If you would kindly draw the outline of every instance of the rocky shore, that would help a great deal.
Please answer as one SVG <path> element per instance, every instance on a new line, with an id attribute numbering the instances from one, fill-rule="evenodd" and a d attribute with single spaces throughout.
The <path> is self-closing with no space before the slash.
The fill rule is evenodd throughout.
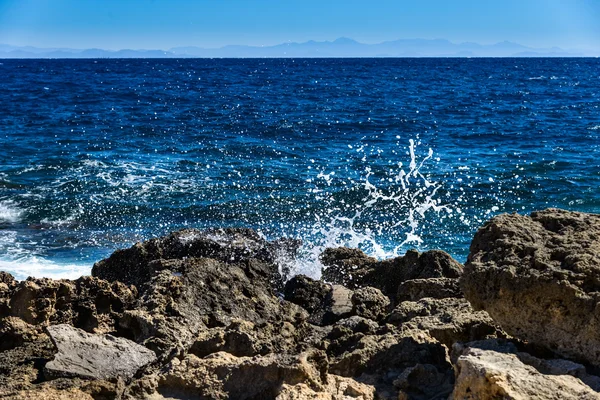
<path id="1" fill-rule="evenodd" d="M 320 257 L 324 267 L 322 281 L 300 275 L 289 277 L 287 268 L 301 243 L 288 239 L 268 242 L 250 229 L 183 230 L 121 250 L 94 265 L 91 276 L 73 280 L 29 279 L 17 282 L 10 274 L 0 271 L 0 398 L 29 399 L 417 399 L 600 399 L 600 216 L 550 209 L 524 216 L 504 214 L 490 220 L 475 234 L 465 266 L 438 250 L 421 253 L 411 250 L 401 257 L 379 261 L 354 248 L 327 249 Z"/>

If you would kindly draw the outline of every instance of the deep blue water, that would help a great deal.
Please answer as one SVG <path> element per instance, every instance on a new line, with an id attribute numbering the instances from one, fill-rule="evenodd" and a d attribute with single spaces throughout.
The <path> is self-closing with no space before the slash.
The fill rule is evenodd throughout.
<path id="1" fill-rule="evenodd" d="M 600 213 L 600 59 L 368 59 L 144 60 L 0 60 L 0 267 L 19 276 L 76 276 L 88 272 L 92 264 L 117 248 L 183 227 L 250 226 L 272 238 L 284 235 L 305 239 L 297 271 L 318 275 L 317 253 L 325 246 L 352 244 L 380 257 L 403 253 L 408 247 L 444 249 L 464 262 L 473 233 L 486 219 L 503 212 L 526 212 L 551 206 Z"/>

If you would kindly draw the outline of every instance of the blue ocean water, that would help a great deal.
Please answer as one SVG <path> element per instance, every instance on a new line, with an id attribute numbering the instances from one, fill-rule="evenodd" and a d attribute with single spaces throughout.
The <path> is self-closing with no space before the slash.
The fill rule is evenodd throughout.
<path id="1" fill-rule="evenodd" d="M 442 248 L 464 262 L 473 233 L 486 219 L 503 212 L 526 213 L 551 206 L 600 213 L 600 59 L 324 59 L 166 60 L 0 60 L 0 267 L 22 279 L 27 276 L 74 277 L 89 273 L 92 264 L 120 247 L 183 227 L 250 226 L 268 237 L 291 236 L 305 240 L 295 271 L 319 276 L 318 254 L 325 246 L 356 245 L 378 258 L 401 254 L 408 248 Z"/>

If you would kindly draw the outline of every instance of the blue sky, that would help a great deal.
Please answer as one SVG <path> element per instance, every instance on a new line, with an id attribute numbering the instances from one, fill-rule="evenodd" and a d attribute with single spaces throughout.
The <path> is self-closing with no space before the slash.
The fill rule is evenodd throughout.
<path id="1" fill-rule="evenodd" d="M 403 38 L 447 39 L 456 42 L 470 41 L 486 44 L 507 40 L 535 47 L 558 46 L 567 49 L 600 49 L 600 0 L 337 0 L 40 0 L 0 0 L 0 43 L 23 46 L 120 49 L 125 48 L 141 48 L 166 49 L 177 46 L 218 47 L 229 44 L 270 45 L 288 41 L 333 40 L 339 37 L 349 37 L 365 43 L 372 43 Z"/>

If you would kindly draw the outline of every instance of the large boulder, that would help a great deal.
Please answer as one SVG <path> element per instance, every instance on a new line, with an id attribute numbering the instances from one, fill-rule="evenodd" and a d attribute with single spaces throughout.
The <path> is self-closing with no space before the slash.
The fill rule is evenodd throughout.
<path id="1" fill-rule="evenodd" d="M 119 334 L 141 343 L 163 355 L 169 357 L 188 350 L 192 346 L 200 331 L 220 327 L 226 327 L 239 319 L 258 326 L 264 326 L 268 324 L 283 330 L 287 324 L 301 328 L 308 315 L 303 309 L 291 303 L 278 298 L 270 285 L 264 281 L 255 278 L 264 272 L 265 264 L 251 259 L 248 263 L 229 264 L 219 260 L 204 258 L 186 258 L 188 259 L 157 260 L 150 263 L 150 267 L 158 271 L 146 285 L 147 288 L 140 297 L 135 307 L 124 312 L 118 327 Z"/>
<path id="2" fill-rule="evenodd" d="M 526 216 L 505 214 L 495 217 L 477 232 L 473 240 L 461 283 L 465 296 L 475 309 L 484 310 L 508 333 L 523 340 L 542 345 L 564 356 L 600 365 L 600 249 L 600 215 L 572 212 L 556 209 L 549 209 Z"/>

